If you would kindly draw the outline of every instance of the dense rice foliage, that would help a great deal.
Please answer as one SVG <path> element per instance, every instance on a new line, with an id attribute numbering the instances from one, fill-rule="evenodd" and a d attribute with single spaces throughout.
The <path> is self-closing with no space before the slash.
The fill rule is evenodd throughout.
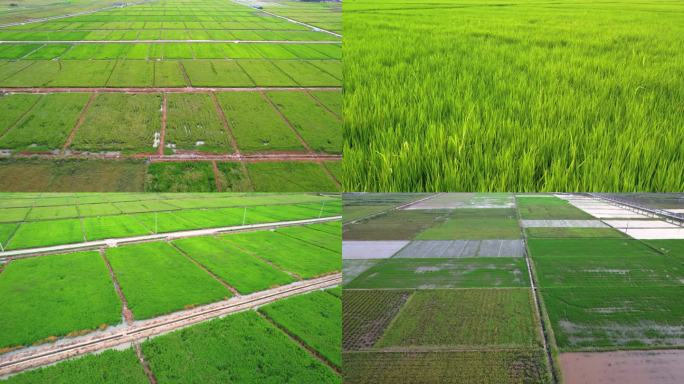
<path id="1" fill-rule="evenodd" d="M 341 299 L 323 291 L 318 291 L 313 293 L 297 296 L 272 303 L 259 309 L 263 313 L 294 336 L 318 352 L 322 356 L 337 367 L 341 367 L 341 354 L 342 332 L 341 324 L 342 306 Z"/>
<path id="2" fill-rule="evenodd" d="M 230 297 L 231 293 L 208 274 L 166 243 L 146 243 L 107 249 L 106 253 L 122 289 L 131 310 L 137 319 L 144 319 L 195 306 L 221 300 Z"/>
<path id="3" fill-rule="evenodd" d="M 520 350 L 518 351 L 475 351 L 414 353 L 408 352 L 356 353 L 344 352 L 344 382 L 351 384 L 386 384 L 419 382 L 429 384 L 438 384 L 506 383 L 517 384 L 532 383 L 539 384 L 550 383 L 542 350 Z"/>
<path id="4" fill-rule="evenodd" d="M 281 331 L 255 313 L 250 311 L 215 320 L 152 339 L 143 344 L 143 351 L 159 382 L 174 382 L 181 378 L 184 383 L 204 384 L 217 383 L 315 383 L 339 383 L 340 379 L 328 368 L 294 343 Z"/>
<path id="5" fill-rule="evenodd" d="M 108 350 L 98 354 L 90 355 L 58 364 L 23 373 L 2 382 L 8 384 L 66 384 L 79 383 L 102 384 L 147 384 L 148 380 L 136 355 L 132 348 L 124 351 Z"/>
<path id="6" fill-rule="evenodd" d="M 538 334 L 532 303 L 531 290 L 524 289 L 474 289 L 452 290 L 418 290 L 412 295 L 376 345 L 378 348 L 397 346 L 485 346 L 515 347 L 539 345 Z"/>
<path id="7" fill-rule="evenodd" d="M 345 189 L 353 191 L 549 191 L 553 190 L 632 191 L 678 191 L 684 189 L 683 116 L 680 100 L 684 99 L 684 27 L 681 4 L 664 1 L 639 2 L 634 0 L 550 4 L 533 0 L 514 2 L 484 2 L 407 0 L 401 1 L 352 0 L 344 2 L 344 73 Z"/>
<path id="8" fill-rule="evenodd" d="M 120 321 L 121 304 L 117 296 L 103 260 L 96 252 L 82 252 L 64 255 L 56 255 L 11 261 L 0 275 L 0 323 L 2 327 L 0 334 L 0 348 L 21 345 L 26 345 L 52 337 L 64 336 L 70 333 L 98 328 L 102 325 L 114 324 Z"/>

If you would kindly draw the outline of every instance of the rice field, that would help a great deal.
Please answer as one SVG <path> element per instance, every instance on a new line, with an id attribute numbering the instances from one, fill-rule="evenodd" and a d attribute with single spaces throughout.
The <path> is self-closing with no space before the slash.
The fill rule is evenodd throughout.
<path id="1" fill-rule="evenodd" d="M 676 298 L 682 295 L 684 242 L 663 231 L 661 239 L 640 240 L 627 234 L 623 226 L 669 228 L 673 220 L 635 209 L 629 210 L 600 198 L 583 195 L 462 194 L 445 193 L 432 195 L 390 194 L 343 194 L 343 376 L 348 383 L 440 383 L 447 376 L 450 383 L 496 382 L 501 383 L 576 383 L 576 369 L 584 369 L 580 363 L 572 365 L 571 352 L 634 351 L 640 353 L 642 366 L 632 367 L 637 381 L 654 371 L 677 378 L 678 367 L 667 368 L 648 352 L 652 350 L 679 350 L 682 346 L 682 306 Z M 606 378 L 620 375 L 613 365 L 621 365 L 617 357 L 605 356 L 601 362 Z M 676 197 L 669 200 L 667 209 L 679 210 Z M 628 215 L 619 221 L 603 217 Z M 630 202 L 647 199 L 632 196 Z"/>
<path id="2" fill-rule="evenodd" d="M 618 192 L 653 191 L 681 191 L 684 187 L 684 166 L 681 105 L 684 91 L 681 4 L 664 1 L 643 2 L 633 1 L 577 3 L 514 2 L 410 1 L 405 2 L 354 0 L 344 2 L 344 78 L 345 190 L 386 192 L 451 191 L 595 191 Z"/>
<path id="3" fill-rule="evenodd" d="M 17 19 L 29 18 L 27 22 L 0 24 L 0 149 L 9 165 L 0 167 L 9 177 L 0 179 L 0 190 L 33 191 L 62 191 L 67 187 L 49 181 L 62 176 L 60 164 L 70 159 L 85 168 L 97 166 L 95 158 L 113 168 L 114 159 L 153 159 L 164 163 L 141 164 L 138 168 L 148 176 L 129 185 L 123 182 L 108 185 L 103 191 L 207 192 L 212 191 L 274 191 L 262 178 L 274 179 L 292 191 L 339 191 L 341 187 L 340 162 L 342 147 L 341 120 L 341 7 L 317 3 L 301 9 L 297 3 L 279 0 L 273 13 L 248 3 L 186 0 L 167 0 L 153 3 L 110 4 L 83 14 L 30 19 L 34 11 L 29 8 L 15 11 Z M 16 162 L 45 174 L 43 185 L 18 185 L 10 181 L 19 171 Z M 262 166 L 248 167 L 254 161 L 295 169 L 294 173 Z M 79 180 L 71 186 L 73 192 L 92 188 L 90 184 Z M 306 23 L 319 18 L 334 31 Z M 316 168 L 317 177 L 305 178 L 308 168 Z M 42 4 L 43 11 L 49 14 L 52 4 Z M 40 155 L 44 159 L 27 161 L 32 155 Z M 296 15 L 289 21 L 280 12 Z"/>
<path id="4" fill-rule="evenodd" d="M 0 194 L 0 244 L 4 250 L 12 250 L 68 244 L 74 244 L 98 240 L 150 235 L 162 233 L 294 220 L 311 219 L 340 215 L 341 210 L 339 198 L 319 196 L 313 194 L 251 195 L 215 194 L 210 197 L 200 194 L 158 194 L 146 193 L 116 194 L 92 194 L 78 193 L 37 195 L 17 194 Z M 334 245 L 340 237 L 323 234 L 323 238 L 319 241 L 327 245 L 326 254 L 339 254 L 339 247 Z M 302 241 L 295 237 L 283 238 L 295 244 Z M 282 238 L 274 233 L 274 238 Z M 303 244 L 312 247 L 316 245 Z"/>
<path id="5" fill-rule="evenodd" d="M 250 383 L 293 380 L 299 383 L 341 383 L 341 289 L 336 285 L 341 271 L 341 200 L 339 196 L 314 194 L 234 194 L 79 193 L 65 194 L 37 193 L 0 193 L 0 322 L 3 330 L 0 340 L 0 380 L 4 383 L 67 383 L 71 382 L 124 383 L 181 381 L 222 383 L 235 380 Z M 301 222 L 275 228 L 243 228 L 235 234 L 209 232 L 211 228 L 314 219 L 328 219 L 313 223 Z M 17 355 L 22 362 L 49 357 L 33 366 L 15 368 Z M 56 348 L 70 349 L 66 356 L 44 351 Z M 130 336 L 138 339 L 116 345 L 108 343 Z M 82 244 L 85 240 L 107 239 L 97 244 Z M 139 333 L 162 327 L 149 337 Z M 192 229 L 203 231 L 195 233 L 171 233 Z M 31 248 L 51 244 L 54 248 Z"/>

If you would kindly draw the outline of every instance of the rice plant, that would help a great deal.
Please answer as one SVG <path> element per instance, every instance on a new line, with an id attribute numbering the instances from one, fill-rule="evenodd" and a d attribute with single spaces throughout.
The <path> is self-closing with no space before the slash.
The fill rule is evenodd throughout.
<path id="1" fill-rule="evenodd" d="M 352 0 L 344 2 L 344 188 L 355 191 L 684 191 L 684 4 L 664 1 L 642 2 L 628 0 L 581 3 L 572 2 L 546 3 L 526 0 L 511 2 L 444 0 L 402 0 Z"/>

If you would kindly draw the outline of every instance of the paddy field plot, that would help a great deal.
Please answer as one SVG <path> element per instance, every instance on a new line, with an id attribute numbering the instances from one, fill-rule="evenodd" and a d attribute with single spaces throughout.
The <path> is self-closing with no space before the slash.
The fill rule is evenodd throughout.
<path id="1" fill-rule="evenodd" d="M 394 210 L 382 215 L 374 217 L 368 220 L 362 220 L 356 223 L 344 227 L 344 240 L 410 240 L 414 238 L 423 231 L 443 221 L 448 217 L 448 213 L 443 212 L 423 211 L 410 211 Z"/>
<path id="2" fill-rule="evenodd" d="M 187 258 L 165 242 L 159 242 L 111 248 L 106 251 L 106 255 L 110 262 L 131 310 L 137 319 L 149 318 L 207 303 L 229 298 L 233 295 L 218 282 L 195 265 Z"/>
<path id="3" fill-rule="evenodd" d="M 587 213 L 572 205 L 565 200 L 552 196 L 541 196 L 537 197 L 531 196 L 519 196 L 515 198 L 521 219 L 530 220 L 583 220 L 592 219 L 593 217 Z"/>
<path id="4" fill-rule="evenodd" d="M 41 368 L 11 377 L 2 383 L 10 384 L 49 384 L 67 384 L 77 382 L 90 382 L 112 384 L 144 384 L 149 382 L 147 377 L 133 349 L 130 348 L 122 351 L 112 350 L 105 351 L 99 354 L 84 356 L 86 357 L 66 361 L 60 364 Z"/>
<path id="5" fill-rule="evenodd" d="M 341 367 L 341 342 L 342 338 L 341 317 L 342 310 L 340 298 L 324 291 L 316 291 L 316 292 L 281 300 L 260 308 L 259 311 L 296 338 L 303 341 L 307 345 L 314 349 L 326 359 L 337 367 Z"/>
<path id="6" fill-rule="evenodd" d="M 400 346 L 408 347 L 423 346 L 459 346 L 494 345 L 502 347 L 525 346 L 536 346 L 538 334 L 532 304 L 531 290 L 524 289 L 501 289 L 423 290 L 416 291 L 404 305 L 376 345 L 377 348 Z"/>
<path id="7" fill-rule="evenodd" d="M 416 239 L 422 240 L 479 239 L 518 239 L 520 236 L 520 231 L 514 209 L 502 209 L 493 208 L 489 209 L 454 209 L 442 224 L 434 226 L 422 232 L 416 236 Z"/>
<path id="8" fill-rule="evenodd" d="M 0 212 L 4 212 L 0 232 L 0 241 L 4 249 L 13 250 L 37 247 L 79 243 L 87 241 L 148 235 L 156 233 L 212 228 L 293 220 L 311 219 L 339 215 L 340 207 L 337 198 L 303 194 L 275 195 L 248 195 L 216 194 L 211 197 L 193 194 L 97 194 L 75 193 L 77 194 L 32 196 L 0 194 Z M 320 238 L 310 236 L 311 245 L 296 236 L 290 238 L 279 234 L 273 234 L 274 239 L 282 237 L 295 244 L 301 241 L 306 246 L 317 244 L 328 248 L 327 252 L 339 251 L 339 238 L 335 238 L 335 233 L 330 226 L 332 233 Z M 330 228 L 325 225 L 316 228 Z"/>
<path id="9" fill-rule="evenodd" d="M 335 372 L 297 345 L 283 332 L 262 317 L 251 311 L 230 316 L 156 338 L 143 344 L 142 349 L 152 370 L 159 381 L 172 381 L 178 377 L 185 377 L 192 382 L 219 383 L 234 380 L 244 383 L 258 383 L 270 380 L 279 382 L 291 380 L 306 383 L 339 383 L 340 381 Z M 202 370 L 197 370 L 196 366 L 201 366 Z"/>
<path id="10" fill-rule="evenodd" d="M 0 337 L 0 353 L 7 348 L 31 344 L 42 341 L 47 341 L 70 334 L 97 329 L 98 327 L 119 323 L 121 314 L 121 305 L 112 285 L 105 263 L 97 252 L 81 252 L 65 255 L 56 255 L 13 261 L 6 265 L 0 276 L 0 301 L 4 310 L 0 314 L 0 321 L 3 325 L 3 331 Z"/>
<path id="11" fill-rule="evenodd" d="M 421 258 L 423 259 L 392 258 L 383 260 L 362 273 L 348 284 L 345 288 L 419 288 L 423 289 L 442 288 L 489 287 L 523 287 L 529 285 L 528 277 L 524 261 L 520 258 L 482 258 L 437 259 Z"/>
<path id="12" fill-rule="evenodd" d="M 385 329 L 399 312 L 403 305 L 414 292 L 407 290 L 344 290 L 342 295 L 343 303 L 343 351 L 372 348 L 383 334 Z"/>
<path id="13" fill-rule="evenodd" d="M 344 189 L 356 191 L 473 191 L 580 191 L 584 190 L 621 191 L 681 191 L 684 187 L 681 125 L 683 117 L 675 100 L 683 98 L 684 77 L 662 75 L 666 73 L 679 73 L 683 52 L 679 43 L 684 32 L 681 21 L 682 5 L 661 1 L 645 4 L 629 0 L 615 2 L 601 1 L 588 4 L 544 4 L 532 2 L 505 4 L 456 2 L 450 1 L 398 3 L 387 1 L 356 0 L 344 3 L 345 164 L 349 176 L 345 181 Z"/>
<path id="14" fill-rule="evenodd" d="M 81 159 L 78 169 L 98 165 L 81 158 L 105 157 L 104 163 L 113 163 L 112 157 L 131 159 L 163 159 L 165 164 L 139 162 L 136 170 L 147 177 L 134 179 L 131 185 L 121 179 L 99 187 L 105 191 L 129 190 L 170 192 L 197 191 L 278 191 L 268 180 L 277 177 L 277 185 L 300 191 L 340 191 L 341 117 L 341 35 L 274 16 L 243 3 L 173 1 L 161 3 L 139 3 L 103 9 L 93 13 L 0 26 L 0 87 L 4 91 L 0 101 L 0 149 L 7 150 L 7 156 L 23 165 L 9 164 L 0 171 L 15 179 L 20 168 L 35 164 L 47 182 L 13 183 L 6 176 L 0 184 L 0 190 L 81 190 L 98 188 L 86 182 L 52 182 L 62 178 L 60 159 Z M 307 20 L 318 17 L 341 26 L 341 7 L 312 6 L 317 10 L 298 15 Z M 279 170 L 265 165 L 245 166 L 266 153 Z M 22 158 L 31 153 L 50 154 L 36 163 Z M 269 91 L 278 91 L 278 106 L 266 97 Z M 188 151 L 202 164 L 185 164 Z M 323 168 L 307 179 L 308 165 Z M 297 6 L 282 4 L 281 11 Z M 63 110 L 56 119 L 45 118 Z"/>
<path id="15" fill-rule="evenodd" d="M 277 269 L 265 262 L 220 240 L 213 237 L 202 237 L 198 238 L 180 239 L 170 243 L 182 252 L 196 261 L 234 288 L 241 294 L 246 294 L 275 287 L 279 285 L 284 285 L 296 281 L 285 272 Z"/>
<path id="16" fill-rule="evenodd" d="M 304 278 L 310 278 L 323 275 L 335 271 L 342 270 L 340 253 L 316 246 L 308 244 L 295 240 L 260 232 L 235 234 L 220 236 L 221 239 L 229 244 L 274 264 L 275 266 Z"/>
<path id="17" fill-rule="evenodd" d="M 499 383 L 551 383 L 547 366 L 544 359 L 543 352 L 535 350 L 520 350 L 518 351 L 469 351 L 447 352 L 434 351 L 430 352 L 386 352 L 378 353 L 356 352 L 345 352 L 343 357 L 345 366 L 344 375 L 345 383 L 363 384 L 409 382 L 442 383 L 448 377 L 448 383 L 494 382 Z"/>

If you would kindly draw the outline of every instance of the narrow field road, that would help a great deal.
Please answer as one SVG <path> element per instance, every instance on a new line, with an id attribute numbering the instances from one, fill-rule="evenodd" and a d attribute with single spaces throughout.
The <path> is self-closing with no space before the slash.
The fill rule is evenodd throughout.
<path id="1" fill-rule="evenodd" d="M 317 290 L 329 288 L 342 284 L 342 273 L 336 273 L 322 277 L 293 283 L 283 286 L 198 307 L 188 310 L 181 311 L 151 319 L 135 322 L 129 326 L 118 326 L 114 329 L 102 331 L 97 331 L 87 335 L 61 340 L 48 345 L 24 348 L 0 356 L 0 377 L 90 353 L 121 346 L 126 346 L 156 336 L 171 332 L 178 329 L 226 315 L 256 308 L 281 299 Z"/>

